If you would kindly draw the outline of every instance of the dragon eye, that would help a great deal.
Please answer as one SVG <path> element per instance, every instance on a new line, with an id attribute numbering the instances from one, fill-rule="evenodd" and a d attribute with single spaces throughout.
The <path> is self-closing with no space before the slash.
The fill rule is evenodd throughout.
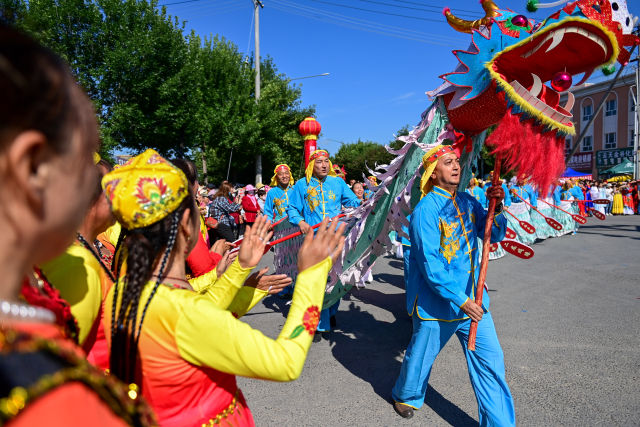
<path id="1" fill-rule="evenodd" d="M 512 24 L 519 27 L 526 27 L 529 25 L 528 20 L 524 15 L 517 15 L 512 18 L 511 19 L 511 24 Z"/>
<path id="2" fill-rule="evenodd" d="M 611 5 L 612 9 L 615 11 L 617 11 L 619 8 L 618 4 L 615 2 L 614 1 Z"/>

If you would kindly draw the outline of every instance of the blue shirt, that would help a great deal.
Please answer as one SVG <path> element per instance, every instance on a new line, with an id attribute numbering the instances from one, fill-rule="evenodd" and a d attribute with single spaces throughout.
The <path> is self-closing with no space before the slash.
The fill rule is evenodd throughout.
<path id="1" fill-rule="evenodd" d="M 513 202 L 516 203 L 522 203 L 524 202 L 520 199 L 521 198 L 526 201 L 531 203 L 531 195 L 529 191 L 528 190 L 526 185 L 524 186 L 513 185 L 510 190 L 510 192 L 516 192 L 514 193 L 518 195 L 512 197 Z M 517 196 L 519 196 L 520 198 L 518 198 Z"/>
<path id="2" fill-rule="evenodd" d="M 576 185 L 569 190 L 570 192 L 576 200 L 585 200 L 584 194 L 579 186 Z"/>
<path id="3" fill-rule="evenodd" d="M 409 258 L 409 279 L 407 283 L 407 307 L 410 315 L 417 314 L 421 320 L 457 320 L 469 317 L 459 308 L 470 299 L 474 300 L 480 266 L 478 251 L 478 238 L 483 238 L 487 213 L 477 200 L 465 192 L 457 192 L 455 196 L 440 187 L 434 187 L 418 204 L 412 215 L 410 229 L 411 252 Z M 494 225 L 492 229 L 491 242 L 499 242 L 504 238 L 507 224 L 505 216 L 501 213 L 494 217 Z M 483 308 L 489 309 L 489 297 L 485 289 L 483 297 Z"/>
<path id="4" fill-rule="evenodd" d="M 264 213 L 270 221 L 275 222 L 287 216 L 287 208 L 289 204 L 289 199 L 288 192 L 291 187 L 287 187 L 284 191 L 281 187 L 277 186 L 269 190 L 265 202 L 264 209 Z"/>
<path id="5" fill-rule="evenodd" d="M 537 202 L 539 195 L 538 191 L 534 189 L 531 185 L 527 184 L 523 187 L 527 192 L 529 195 L 529 200 L 530 204 L 534 207 L 537 207 Z"/>
<path id="6" fill-rule="evenodd" d="M 365 187 L 363 197 L 364 200 L 368 200 L 372 195 L 373 197 L 374 192 L 371 190 Z"/>
<path id="7" fill-rule="evenodd" d="M 483 207 L 487 206 L 487 201 L 485 193 L 483 189 L 478 186 L 476 186 L 472 189 L 467 189 L 467 192 L 475 198 Z"/>
<path id="8" fill-rule="evenodd" d="M 326 217 L 334 217 L 340 214 L 343 205 L 349 207 L 354 207 L 359 206 L 361 202 L 342 179 L 338 177 L 327 176 L 321 181 L 312 176 L 308 184 L 304 178 L 296 182 L 289 197 L 289 205 L 287 209 L 290 224 L 297 225 L 303 220 L 308 224 L 312 226 L 318 224 Z"/>
<path id="9" fill-rule="evenodd" d="M 557 207 L 561 201 L 561 193 L 562 191 L 560 186 L 556 186 L 554 190 L 552 195 L 554 203 Z"/>

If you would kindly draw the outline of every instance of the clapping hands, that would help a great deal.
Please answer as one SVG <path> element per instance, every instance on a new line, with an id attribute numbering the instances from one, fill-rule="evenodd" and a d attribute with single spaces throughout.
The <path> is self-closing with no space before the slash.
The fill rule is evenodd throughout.
<path id="1" fill-rule="evenodd" d="M 342 251 L 345 241 L 344 232 L 347 225 L 336 220 L 329 225 L 329 219 L 325 218 L 322 222 L 316 233 L 308 232 L 305 237 L 303 244 L 298 253 L 298 271 L 301 272 L 315 265 L 324 260 L 328 256 L 335 262 Z"/>
<path id="2" fill-rule="evenodd" d="M 271 231 L 271 222 L 263 215 L 259 215 L 252 227 L 247 225 L 242 243 L 238 252 L 238 260 L 242 268 L 253 268 L 258 264 L 264 253 L 266 245 L 273 235 L 273 231 Z"/>

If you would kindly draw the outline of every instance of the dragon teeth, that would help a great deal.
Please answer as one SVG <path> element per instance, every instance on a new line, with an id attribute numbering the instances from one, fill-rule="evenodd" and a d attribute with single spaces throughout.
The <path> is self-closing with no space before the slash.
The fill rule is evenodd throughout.
<path id="1" fill-rule="evenodd" d="M 572 33 L 579 34 L 598 44 L 602 49 L 606 60 L 607 52 L 607 46 L 604 40 L 600 37 L 592 33 L 585 29 L 578 27 L 569 27 L 549 32 L 545 37 L 542 42 L 538 44 L 535 48 L 521 56 L 523 58 L 527 58 L 531 56 L 541 48 L 544 44 L 550 40 L 554 40 L 552 42 L 546 50 L 545 53 L 549 52 L 558 46 L 562 41 L 566 33 Z"/>

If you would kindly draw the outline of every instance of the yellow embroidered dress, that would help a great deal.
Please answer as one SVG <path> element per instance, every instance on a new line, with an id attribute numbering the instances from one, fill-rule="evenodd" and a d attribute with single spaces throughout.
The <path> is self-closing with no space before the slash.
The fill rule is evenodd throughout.
<path id="1" fill-rule="evenodd" d="M 235 380 L 235 375 L 278 381 L 292 381 L 300 375 L 319 317 L 319 308 L 323 301 L 326 278 L 331 267 L 331 259 L 327 258 L 319 264 L 300 272 L 288 318 L 278 338 L 273 340 L 235 318 L 242 316 L 257 299 L 236 297 L 251 269 L 243 269 L 236 260 L 214 286 L 199 287 L 207 282 L 192 283 L 194 290 L 181 289 L 163 285 L 159 287 L 147 311 L 139 342 L 139 352 L 142 370 L 142 393 L 155 411 L 160 425 L 172 427 L 211 425 L 221 423 L 237 426 L 252 426 L 253 420 Z M 111 323 L 111 309 L 113 294 L 112 289 L 105 301 L 105 328 L 109 330 Z M 155 283 L 150 281 L 143 290 L 141 301 L 146 301 Z M 144 308 L 142 303 L 139 308 L 139 316 Z"/>

